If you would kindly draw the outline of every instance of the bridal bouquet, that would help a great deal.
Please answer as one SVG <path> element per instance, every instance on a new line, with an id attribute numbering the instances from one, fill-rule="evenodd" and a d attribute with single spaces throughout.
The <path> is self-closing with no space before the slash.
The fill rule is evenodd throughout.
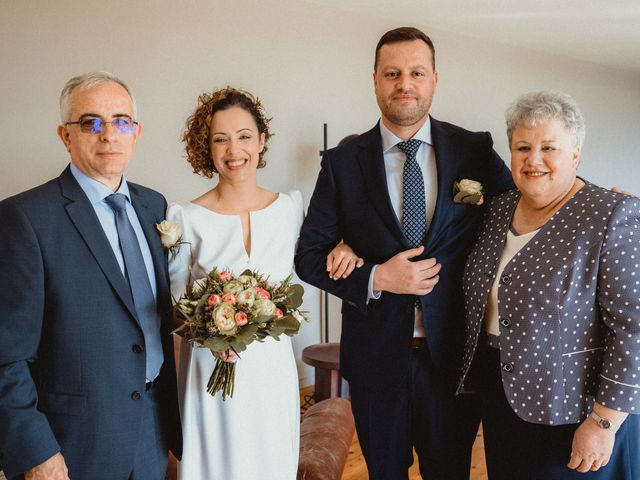
<path id="1" fill-rule="evenodd" d="M 263 342 L 268 336 L 278 340 L 282 333 L 293 337 L 298 331 L 302 320 L 307 320 L 305 313 L 299 309 L 304 291 L 301 285 L 291 283 L 292 275 L 276 285 L 268 283 L 268 279 L 255 272 L 247 270 L 236 278 L 229 270 L 219 270 L 215 267 L 207 276 L 196 280 L 187 286 L 186 292 L 178 301 L 175 307 L 176 316 L 184 321 L 177 330 L 191 343 L 209 348 L 213 353 L 224 354 L 232 351 L 238 354 L 246 349 L 248 345 L 255 341 Z M 221 390 L 223 401 L 228 396 L 233 397 L 236 364 L 218 359 L 206 389 L 213 396 Z"/>

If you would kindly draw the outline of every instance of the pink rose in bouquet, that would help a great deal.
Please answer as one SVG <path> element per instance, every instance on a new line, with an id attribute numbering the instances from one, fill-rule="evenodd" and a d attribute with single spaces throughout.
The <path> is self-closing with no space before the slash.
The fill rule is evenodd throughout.
<path id="1" fill-rule="evenodd" d="M 213 306 L 220 305 L 218 304 L 222 303 L 222 299 L 220 295 L 214 294 L 215 295 L 211 295 L 207 300 L 208 305 Z"/>
<path id="2" fill-rule="evenodd" d="M 248 322 L 248 318 L 246 313 L 242 311 L 238 311 L 235 315 L 235 321 L 238 326 L 243 326 L 247 324 Z"/>
<path id="3" fill-rule="evenodd" d="M 227 270 L 223 270 L 223 271 L 218 272 L 218 278 L 222 281 L 228 281 L 232 276 L 231 272 Z"/>
<path id="4" fill-rule="evenodd" d="M 256 287 L 255 290 L 260 297 L 264 299 L 270 299 L 271 297 L 270 293 L 266 290 L 262 288 L 258 287 Z"/>
<path id="5" fill-rule="evenodd" d="M 236 304 L 236 299 L 234 295 L 232 294 L 224 294 L 222 297 L 222 301 L 225 302 L 230 303 L 234 305 Z"/>

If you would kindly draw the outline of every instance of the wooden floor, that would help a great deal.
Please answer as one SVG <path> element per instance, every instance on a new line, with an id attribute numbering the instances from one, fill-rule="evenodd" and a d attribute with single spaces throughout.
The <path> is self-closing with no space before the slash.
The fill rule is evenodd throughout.
<path id="1" fill-rule="evenodd" d="M 368 480 L 368 476 L 366 466 L 360 448 L 356 434 L 353 440 L 342 477 L 342 480 Z M 470 480 L 488 480 L 485 463 L 484 454 L 484 447 L 482 439 L 481 429 L 478 433 L 473 449 Z M 421 480 L 418 467 L 417 458 L 414 453 L 414 463 L 409 471 L 409 480 Z"/>
<path id="2" fill-rule="evenodd" d="M 367 470 L 357 437 L 355 434 L 347 459 L 344 471 L 342 476 L 342 480 L 368 480 Z M 484 448 L 481 429 L 480 428 L 473 447 L 470 480 L 488 480 L 486 469 L 484 453 Z M 417 463 L 417 459 L 414 454 L 414 463 L 409 472 L 409 480 L 421 480 Z M 313 386 L 300 389 L 301 399 L 301 404 L 304 404 L 305 398 L 312 394 Z"/>

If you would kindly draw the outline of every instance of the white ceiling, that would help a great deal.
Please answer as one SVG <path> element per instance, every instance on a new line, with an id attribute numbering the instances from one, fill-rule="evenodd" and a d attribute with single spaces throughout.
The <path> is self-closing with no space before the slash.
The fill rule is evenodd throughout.
<path id="1" fill-rule="evenodd" d="M 311 0 L 311 2 L 341 9 L 382 17 L 404 26 L 410 18 L 413 25 L 423 25 L 468 36 L 555 54 L 640 73 L 640 0 L 498 0 Z"/>

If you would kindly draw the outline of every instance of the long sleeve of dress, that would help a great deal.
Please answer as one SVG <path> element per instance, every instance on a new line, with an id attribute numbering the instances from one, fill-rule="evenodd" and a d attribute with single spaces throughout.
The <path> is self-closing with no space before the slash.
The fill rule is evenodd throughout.
<path id="1" fill-rule="evenodd" d="M 191 234 L 190 226 L 184 214 L 183 207 L 177 204 L 171 204 L 167 210 L 166 217 L 168 221 L 178 223 L 181 228 L 181 243 L 176 249 L 175 254 L 169 253 L 169 266 L 170 284 L 172 296 L 175 302 L 184 294 L 187 285 L 191 280 L 191 276 L 192 254 L 195 247 L 194 242 L 195 240 Z"/>

